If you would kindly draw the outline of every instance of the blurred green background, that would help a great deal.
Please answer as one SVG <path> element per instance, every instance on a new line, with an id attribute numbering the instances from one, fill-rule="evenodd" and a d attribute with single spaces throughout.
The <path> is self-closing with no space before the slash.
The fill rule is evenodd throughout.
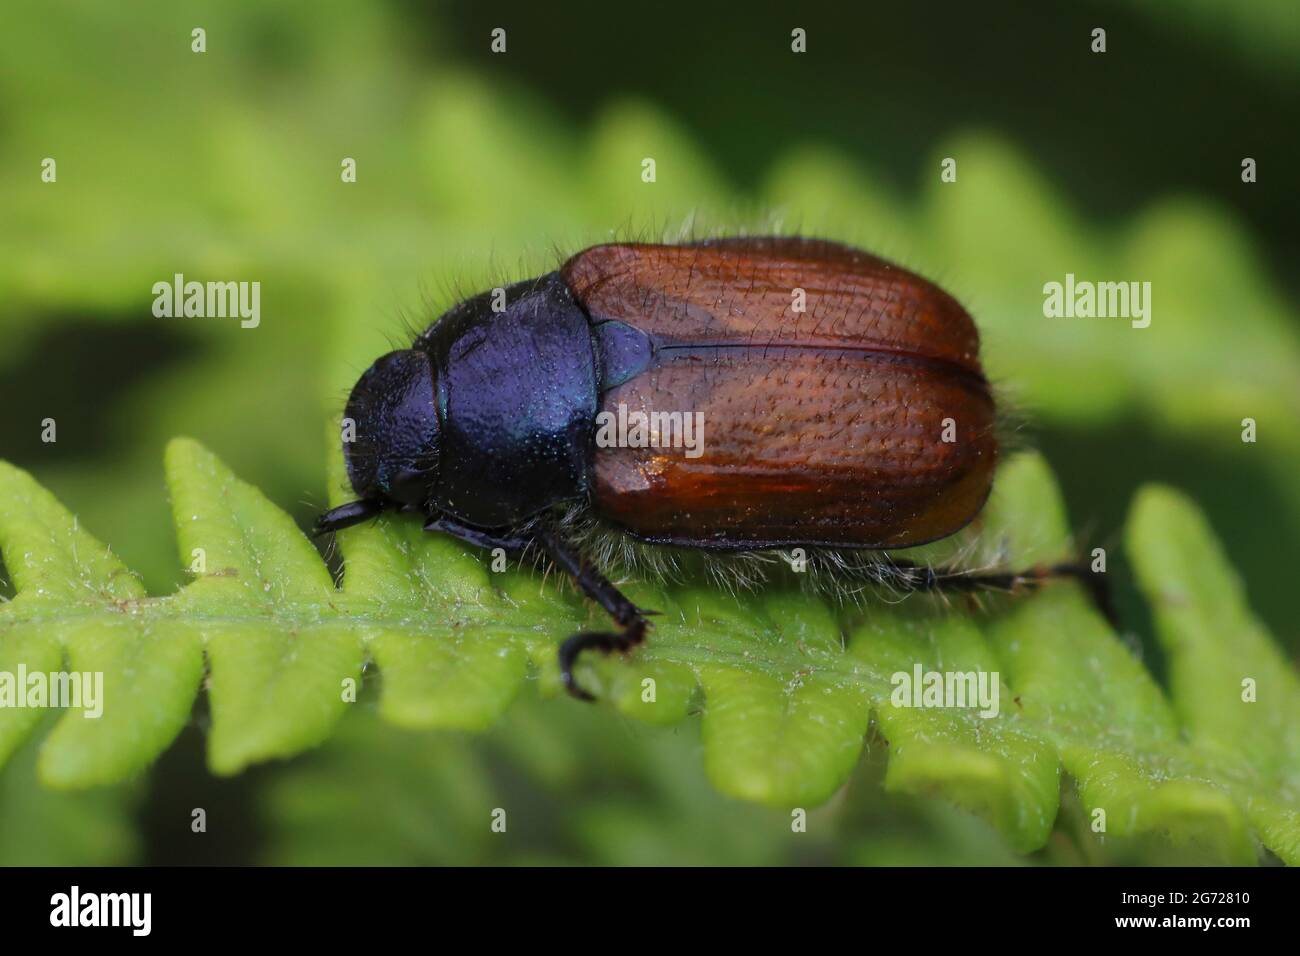
<path id="1" fill-rule="evenodd" d="M 1056 11 L 1034 3 L 967 4 L 648 6 L 382 2 L 97 4 L 60 1 L 10 5 L 0 42 L 0 456 L 31 470 L 160 594 L 182 582 L 162 481 L 161 448 L 176 433 L 197 437 L 306 525 L 324 501 L 325 423 L 369 361 L 464 293 L 553 268 L 564 255 L 600 240 L 777 228 L 840 238 L 888 256 L 939 281 L 967 305 L 983 328 L 989 372 L 1014 395 L 1064 486 L 1081 543 L 1108 548 L 1117 578 L 1126 578 L 1117 533 L 1135 487 L 1152 479 L 1187 489 L 1208 513 L 1260 614 L 1293 657 L 1300 642 L 1289 598 L 1300 557 L 1300 198 L 1292 186 L 1300 139 L 1300 8 L 1291 0 L 1173 5 L 1094 0 Z M 520 701 L 505 725 L 483 738 L 401 732 L 372 719 L 371 693 L 321 752 L 220 781 L 202 767 L 203 702 L 187 732 L 150 774 L 130 786 L 71 796 L 41 793 L 32 781 L 32 744 L 0 778 L 0 862 L 313 863 L 1017 863 L 988 826 L 944 805 L 882 794 L 883 745 L 871 747 L 853 783 L 794 837 L 787 816 L 721 798 L 703 780 L 696 724 L 660 731 L 566 702 Z M 1121 319 L 1044 319 L 1042 286 L 1070 272 L 1082 279 L 1151 281 L 1153 325 L 1136 331 Z M 181 271 L 188 278 L 262 282 L 260 327 L 219 319 L 154 319 L 151 286 Z M 1067 795 L 1053 843 L 1027 862 L 1166 862 L 1177 858 L 1165 847 L 1113 844 L 1098 858 Z M 1121 584 L 1124 622 L 1159 673 L 1142 608 Z M 510 835 L 491 834 L 488 812 L 510 807 Z M 190 833 L 191 808 L 207 809 L 209 833 Z M 808 54 L 790 53 L 791 28 L 807 29 Z M 942 158 L 957 159 L 958 182 L 940 183 Z M 1258 160 L 1259 182 L 1241 182 L 1242 158 Z M 1241 442 L 1242 418 L 1258 420 L 1258 443 Z M 1107 28 L 1107 53 L 1089 52 L 1095 26 Z M 41 443 L 43 418 L 57 419 L 58 443 Z M 506 29 L 507 52 L 490 52 L 492 28 Z M 43 158 L 57 160 L 57 183 L 40 181 Z M 340 182 L 343 158 L 357 160 L 357 182 Z M 656 159 L 657 182 L 641 182 L 642 158 Z M 193 28 L 206 29 L 206 53 L 191 52 Z"/>

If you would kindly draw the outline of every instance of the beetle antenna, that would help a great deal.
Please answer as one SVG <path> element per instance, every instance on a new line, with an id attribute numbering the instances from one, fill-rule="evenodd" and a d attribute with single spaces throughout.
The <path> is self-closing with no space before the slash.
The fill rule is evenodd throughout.
<path id="1" fill-rule="evenodd" d="M 384 503 L 376 499 L 360 499 L 329 510 L 318 518 L 310 535 L 314 537 L 340 530 L 363 522 L 379 515 L 386 509 Z"/>

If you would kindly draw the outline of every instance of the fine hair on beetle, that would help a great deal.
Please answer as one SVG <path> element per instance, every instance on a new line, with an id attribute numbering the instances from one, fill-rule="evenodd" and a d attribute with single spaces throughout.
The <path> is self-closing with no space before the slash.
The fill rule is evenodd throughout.
<path id="1" fill-rule="evenodd" d="M 769 220 L 758 235 L 700 231 L 693 218 L 655 244 L 643 230 L 567 255 L 556 246 L 550 270 L 521 281 L 476 269 L 453 270 L 438 298 L 452 304 L 440 311 L 426 293 L 425 311 L 441 317 L 429 324 L 406 317 L 407 337 L 361 373 L 344 406 L 356 434 L 343 438 L 348 480 L 358 499 L 320 516 L 317 533 L 340 530 L 389 510 L 422 514 L 426 530 L 445 532 L 477 548 L 503 549 L 548 574 L 554 569 L 607 611 L 621 631 L 575 634 L 560 647 L 561 674 L 570 693 L 590 699 L 571 673 L 582 650 L 628 650 L 643 641 L 651 622 L 618 588 L 626 578 L 668 584 L 699 576 L 727 592 L 754 590 L 774 580 L 792 580 L 841 604 L 861 604 L 868 592 L 890 601 L 920 591 L 941 597 L 1019 590 L 1062 575 L 1080 578 L 1103 598 L 1101 584 L 1074 562 L 1014 571 L 1014 558 L 977 533 L 998 458 L 1022 442 L 1023 418 L 1004 388 L 990 384 L 979 361 L 979 332 L 965 307 L 936 284 L 891 261 L 847 245 L 785 233 Z M 640 416 L 638 438 L 605 433 L 616 405 L 621 429 L 630 415 Z M 703 462 L 706 420 L 720 429 L 720 456 Z M 911 548 L 945 539 L 945 562 L 915 556 Z"/>

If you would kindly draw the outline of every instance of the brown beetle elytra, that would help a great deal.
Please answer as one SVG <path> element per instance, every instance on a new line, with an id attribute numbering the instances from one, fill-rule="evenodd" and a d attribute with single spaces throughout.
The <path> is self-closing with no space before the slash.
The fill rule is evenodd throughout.
<path id="1" fill-rule="evenodd" d="M 997 457 L 994 402 L 978 360 L 979 335 L 971 318 L 950 295 L 910 272 L 842 244 L 801 239 L 743 239 L 688 246 L 606 245 L 571 258 L 560 273 L 593 322 L 621 321 L 649 336 L 655 358 L 641 374 L 602 393 L 601 409 L 655 410 L 684 407 L 702 412 L 709 436 L 709 454 L 693 459 L 656 447 L 611 449 L 596 455 L 592 499 L 596 512 L 642 539 L 697 547 L 756 549 L 798 545 L 868 548 L 907 547 L 950 535 L 972 520 L 987 498 Z M 943 442 L 944 419 L 952 419 L 956 440 Z M 793 311 L 796 290 L 803 290 L 806 310 Z"/>

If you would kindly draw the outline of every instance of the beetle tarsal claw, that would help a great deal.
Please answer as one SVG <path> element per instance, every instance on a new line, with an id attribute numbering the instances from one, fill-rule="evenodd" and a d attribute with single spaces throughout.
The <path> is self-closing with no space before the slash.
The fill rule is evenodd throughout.
<path id="1" fill-rule="evenodd" d="M 644 640 L 648 625 L 645 620 L 635 620 L 620 632 L 581 632 L 570 637 L 561 645 L 558 656 L 562 682 L 570 695 L 583 701 L 594 701 L 595 697 L 578 684 L 573 672 L 574 666 L 582 653 L 589 650 L 596 650 L 607 655 L 614 652 L 626 652 L 632 650 Z"/>

